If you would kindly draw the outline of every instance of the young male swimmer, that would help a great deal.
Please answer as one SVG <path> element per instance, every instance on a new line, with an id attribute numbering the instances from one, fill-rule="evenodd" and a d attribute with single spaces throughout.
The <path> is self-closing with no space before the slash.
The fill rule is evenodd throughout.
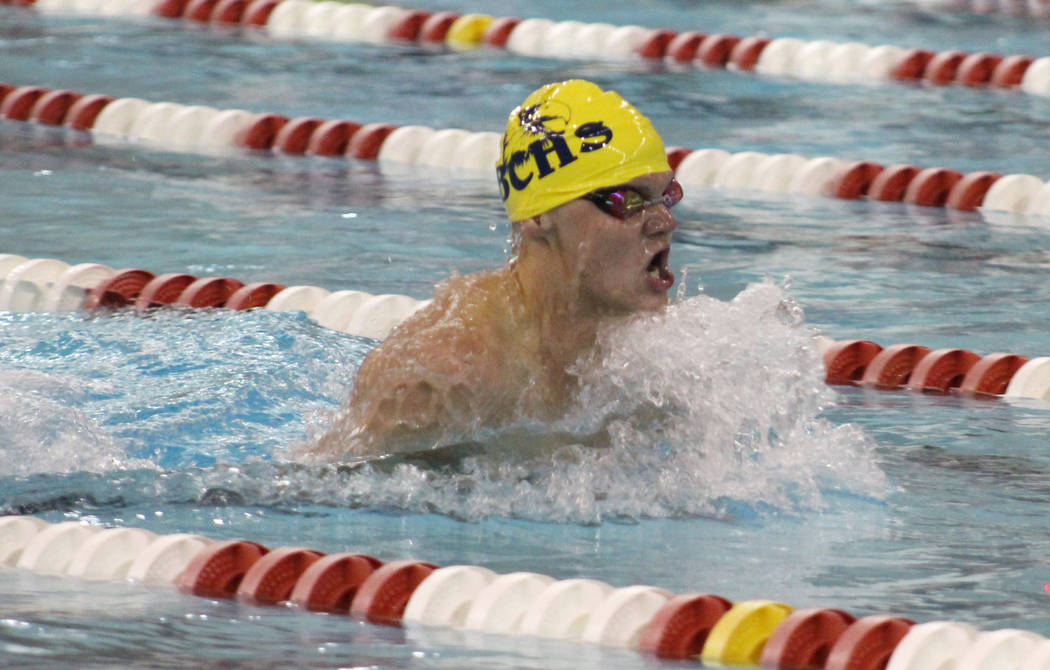
<path id="1" fill-rule="evenodd" d="M 683 196 L 669 166 L 662 141 L 647 118 L 617 94 L 581 79 L 542 86 L 509 114 L 496 175 L 513 231 L 512 255 L 503 269 L 450 278 L 438 286 L 433 302 L 405 322 L 367 356 L 357 374 L 349 404 L 318 443 L 317 452 L 334 457 L 416 452 L 469 441 L 484 432 L 524 421 L 550 422 L 564 416 L 579 382 L 570 370 L 579 357 L 593 352 L 599 325 L 634 313 L 664 309 L 674 278 L 668 267 L 668 255 L 676 222 L 670 210 Z"/>

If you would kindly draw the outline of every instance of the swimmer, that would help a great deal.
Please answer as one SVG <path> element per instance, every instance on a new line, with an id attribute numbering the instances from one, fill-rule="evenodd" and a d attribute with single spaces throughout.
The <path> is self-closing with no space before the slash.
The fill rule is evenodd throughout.
<path id="1" fill-rule="evenodd" d="M 542 86 L 509 114 L 496 176 L 512 227 L 512 253 L 505 268 L 450 278 L 438 286 L 433 302 L 400 325 L 366 357 L 357 374 L 347 407 L 317 444 L 317 453 L 336 458 L 419 452 L 476 440 L 483 433 L 498 437 L 500 428 L 531 422 L 556 422 L 572 404 L 578 381 L 571 368 L 582 356 L 594 353 L 597 331 L 605 323 L 641 312 L 663 310 L 675 277 L 667 267 L 672 233 L 677 226 L 671 210 L 683 195 L 667 161 L 663 143 L 648 119 L 616 93 L 581 79 Z"/>

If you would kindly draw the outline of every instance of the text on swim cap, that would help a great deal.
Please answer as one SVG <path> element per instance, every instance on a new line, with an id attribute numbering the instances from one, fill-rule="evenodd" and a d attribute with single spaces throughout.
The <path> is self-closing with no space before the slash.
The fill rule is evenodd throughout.
<path id="1" fill-rule="evenodd" d="M 503 201 L 509 197 L 511 190 L 521 191 L 528 187 L 533 178 L 543 179 L 576 160 L 579 154 L 586 153 L 601 149 L 609 144 L 613 137 L 612 129 L 600 121 L 581 124 L 575 131 L 572 138 L 580 140 L 575 154 L 563 133 L 546 132 L 543 138 L 538 139 L 529 144 L 526 149 L 513 152 L 508 158 L 504 151 L 504 161 L 497 165 L 497 176 Z M 552 165 L 550 159 L 552 153 L 557 156 L 558 166 Z M 529 163 L 533 163 L 536 171 L 532 169 Z"/>

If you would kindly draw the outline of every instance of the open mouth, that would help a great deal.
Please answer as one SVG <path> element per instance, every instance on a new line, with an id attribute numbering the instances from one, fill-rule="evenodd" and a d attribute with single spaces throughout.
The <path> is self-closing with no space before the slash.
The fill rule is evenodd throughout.
<path id="1" fill-rule="evenodd" d="M 659 290 L 667 291 L 674 282 L 674 275 L 667 267 L 669 256 L 669 249 L 664 249 L 654 255 L 646 269 L 646 272 L 652 285 Z"/>

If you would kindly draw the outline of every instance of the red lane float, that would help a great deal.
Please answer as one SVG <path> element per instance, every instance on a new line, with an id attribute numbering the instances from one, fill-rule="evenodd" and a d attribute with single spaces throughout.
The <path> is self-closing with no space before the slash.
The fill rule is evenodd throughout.
<path id="1" fill-rule="evenodd" d="M 280 547 L 265 554 L 252 564 L 243 577 L 236 591 L 236 598 L 240 601 L 258 605 L 274 604 L 287 600 L 304 571 L 323 556 L 320 552 L 302 547 Z"/>
<path id="2" fill-rule="evenodd" d="M 267 22 L 274 8 L 279 4 L 280 0 L 252 0 L 246 7 L 243 14 L 241 22 L 243 25 L 254 26 L 264 26 Z"/>
<path id="3" fill-rule="evenodd" d="M 692 150 L 681 147 L 666 147 L 666 153 L 668 162 L 672 170 L 676 170 L 678 166 L 684 158 L 692 152 Z"/>
<path id="4" fill-rule="evenodd" d="M 186 8 L 190 0 L 161 0 L 154 5 L 152 10 L 152 14 L 166 18 L 180 18 L 184 15 Z"/>
<path id="5" fill-rule="evenodd" d="M 280 128 L 273 141 L 273 148 L 288 154 L 304 154 L 309 146 L 311 136 L 316 129 L 324 123 L 322 119 L 311 117 L 298 117 L 290 120 Z"/>
<path id="6" fill-rule="evenodd" d="M 868 194 L 873 182 L 884 170 L 883 166 L 877 163 L 865 161 L 858 161 L 849 165 L 832 180 L 829 189 L 831 194 L 835 197 L 843 199 L 857 199 Z"/>
<path id="7" fill-rule="evenodd" d="M 453 23 L 461 17 L 459 13 L 448 11 L 444 11 L 435 13 L 426 19 L 421 25 L 419 29 L 418 39 L 424 42 L 439 43 L 444 42 L 447 34 Z"/>
<path id="8" fill-rule="evenodd" d="M 307 610 L 347 614 L 351 603 L 361 586 L 375 570 L 384 564 L 373 557 L 360 554 L 341 553 L 327 555 L 314 562 L 303 571 L 289 597 L 291 602 Z"/>
<path id="9" fill-rule="evenodd" d="M 881 346 L 873 342 L 864 340 L 851 340 L 834 343 L 823 355 L 826 372 L 826 382 L 830 384 L 847 384 L 852 383 L 861 378 L 870 362 L 882 350 Z"/>
<path id="10" fill-rule="evenodd" d="M 636 52 L 640 57 L 652 60 L 664 58 L 672 41 L 678 36 L 674 31 L 658 29 L 650 32 L 648 36 L 637 48 Z"/>
<path id="11" fill-rule="evenodd" d="M 48 92 L 48 89 L 37 86 L 21 86 L 8 93 L 0 104 L 0 117 L 12 120 L 27 121 L 34 106 L 39 99 Z"/>
<path id="12" fill-rule="evenodd" d="M 212 20 L 212 16 L 218 3 L 218 0 L 191 0 L 186 6 L 182 16 L 186 19 L 201 22 L 208 22 Z"/>
<path id="13" fill-rule="evenodd" d="M 742 39 L 734 35 L 722 34 L 715 34 L 707 37 L 700 45 L 697 52 L 696 60 L 706 66 L 724 68 L 726 65 L 733 50 Z"/>
<path id="14" fill-rule="evenodd" d="M 193 558 L 176 580 L 177 587 L 182 591 L 203 597 L 222 598 L 233 598 L 240 583 L 252 565 L 268 552 L 267 548 L 257 543 L 244 540 L 231 540 L 206 547 Z"/>
<path id="15" fill-rule="evenodd" d="M 239 24 L 242 20 L 249 4 L 248 0 L 220 0 L 211 14 L 210 19 L 211 22 L 223 24 Z"/>
<path id="16" fill-rule="evenodd" d="M 986 194 L 993 184 L 1002 176 L 1000 173 L 983 171 L 985 172 L 973 172 L 965 175 L 952 188 L 945 203 L 949 207 L 963 211 L 972 211 L 981 205 Z"/>
<path id="17" fill-rule="evenodd" d="M 387 625 L 398 625 L 410 597 L 419 584 L 436 569 L 437 565 L 416 561 L 404 560 L 387 563 L 373 572 L 359 588 L 350 605 L 350 615 L 373 623 Z"/>
<path id="18" fill-rule="evenodd" d="M 961 51 L 950 50 L 937 53 L 930 59 L 923 71 L 922 79 L 930 83 L 941 85 L 945 85 L 954 81 L 962 61 L 966 58 L 967 54 Z"/>
<path id="19" fill-rule="evenodd" d="M 95 120 L 104 107 L 115 99 L 110 96 L 101 94 L 83 95 L 71 106 L 66 115 L 64 125 L 75 130 L 88 130 L 93 127 Z"/>
<path id="20" fill-rule="evenodd" d="M 729 62 L 738 70 L 745 71 L 749 71 L 753 70 L 766 46 L 770 43 L 771 39 L 763 37 L 747 37 L 740 40 L 733 48 L 729 57 Z"/>
<path id="21" fill-rule="evenodd" d="M 674 62 L 685 63 L 693 61 L 697 56 L 698 50 L 702 43 L 708 36 L 706 33 L 691 31 L 679 33 L 669 43 L 664 57 Z"/>
<path id="22" fill-rule="evenodd" d="M 142 288 L 134 303 L 134 307 L 139 310 L 143 310 L 151 308 L 174 303 L 185 289 L 198 278 L 194 276 L 181 273 L 166 273 L 153 278 Z"/>
<path id="23" fill-rule="evenodd" d="M 968 350 L 947 348 L 933 351 L 924 356 L 919 362 L 908 379 L 907 386 L 910 390 L 945 392 L 960 385 L 968 371 L 981 358 L 976 354 Z"/>
<path id="24" fill-rule="evenodd" d="M 231 296 L 242 287 L 243 283 L 235 279 L 223 277 L 211 277 L 198 279 L 185 288 L 176 300 L 176 304 L 195 308 L 218 307 L 223 307 Z"/>
<path id="25" fill-rule="evenodd" d="M 918 167 L 901 164 L 889 166 L 880 172 L 873 180 L 868 190 L 868 197 L 874 200 L 900 202 L 904 197 L 910 183 L 920 171 Z"/>
<path id="26" fill-rule="evenodd" d="M 959 391 L 977 394 L 1000 395 L 1004 394 L 1009 383 L 1016 372 L 1027 362 L 1028 358 L 1014 354 L 1002 353 L 993 353 L 983 357 L 972 366 L 959 386 Z"/>
<path id="27" fill-rule="evenodd" d="M 144 287 L 156 276 L 152 273 L 138 269 L 123 269 L 94 287 L 86 293 L 84 307 L 89 310 L 101 308 L 109 308 L 113 309 L 133 305 Z"/>
<path id="28" fill-rule="evenodd" d="M 832 647 L 855 620 L 853 616 L 841 610 L 833 609 L 810 608 L 795 611 L 786 618 L 774 631 L 763 648 L 760 665 L 770 670 L 781 669 L 824 668 Z"/>
<path id="29" fill-rule="evenodd" d="M 431 15 L 431 13 L 423 10 L 411 10 L 392 26 L 388 35 L 391 40 L 416 41 L 419 37 L 421 29 L 424 23 Z"/>
<path id="30" fill-rule="evenodd" d="M 958 68 L 955 79 L 956 83 L 968 86 L 983 86 L 989 84 L 996 69 L 1003 59 L 1000 55 L 982 52 L 968 55 L 963 59 Z"/>
<path id="31" fill-rule="evenodd" d="M 947 201 L 949 194 L 954 186 L 963 178 L 959 172 L 942 168 L 929 168 L 919 172 L 909 183 L 903 197 L 904 202 L 922 206 L 943 206 Z"/>
<path id="32" fill-rule="evenodd" d="M 662 658 L 681 659 L 696 657 L 700 654 L 710 631 L 722 616 L 732 608 L 732 602 L 717 595 L 703 594 L 685 594 L 673 597 L 666 602 L 640 633 L 639 649 Z"/>
<path id="33" fill-rule="evenodd" d="M 921 79 L 927 66 L 935 54 L 931 51 L 920 49 L 910 49 L 903 55 L 890 72 L 890 76 L 899 80 L 917 80 Z"/>
<path id="34" fill-rule="evenodd" d="M 238 133 L 235 139 L 237 145 L 245 148 L 256 149 L 271 149 L 274 145 L 276 139 L 281 130 L 290 121 L 287 117 L 275 114 L 262 114 L 250 125 Z"/>
<path id="35" fill-rule="evenodd" d="M 384 123 L 375 123 L 362 126 L 353 136 L 347 149 L 347 155 L 360 159 L 375 160 L 378 155 L 381 145 L 388 135 L 396 129 L 395 125 Z"/>
<path id="36" fill-rule="evenodd" d="M 907 382 L 911 374 L 921 359 L 929 353 L 930 349 L 919 345 L 903 344 L 897 344 L 886 348 L 879 352 L 869 363 L 860 380 L 860 385 L 884 388 L 896 388 L 903 387 Z"/>
<path id="37" fill-rule="evenodd" d="M 39 123 L 49 125 L 62 125 L 71 108 L 82 96 L 73 91 L 63 89 L 51 91 L 41 96 L 32 107 L 29 115 L 30 119 Z"/>
<path id="38" fill-rule="evenodd" d="M 990 80 L 991 84 L 998 87 L 1009 88 L 1017 87 L 1021 84 L 1024 74 L 1035 59 L 1029 56 L 1019 55 L 1014 55 L 1005 58 L 998 64 L 993 73 Z"/>
<path id="39" fill-rule="evenodd" d="M 829 652 L 825 670 L 884 670 L 895 648 L 914 623 L 908 619 L 886 615 L 876 615 L 862 618 L 854 622 L 842 633 Z"/>
<path id="40" fill-rule="evenodd" d="M 484 32 L 482 38 L 482 43 L 493 47 L 504 48 L 511 33 L 517 25 L 521 23 L 522 19 L 513 17 L 495 19 Z"/>
<path id="41" fill-rule="evenodd" d="M 226 307 L 235 310 L 242 310 L 265 306 L 274 296 L 286 287 L 282 284 L 262 282 L 248 283 L 235 291 L 226 302 Z"/>
<path id="42" fill-rule="evenodd" d="M 345 154 L 350 141 L 355 133 L 362 127 L 359 123 L 343 120 L 332 120 L 325 122 L 318 126 L 310 136 L 306 150 L 308 155 L 331 156 L 340 156 Z"/>

